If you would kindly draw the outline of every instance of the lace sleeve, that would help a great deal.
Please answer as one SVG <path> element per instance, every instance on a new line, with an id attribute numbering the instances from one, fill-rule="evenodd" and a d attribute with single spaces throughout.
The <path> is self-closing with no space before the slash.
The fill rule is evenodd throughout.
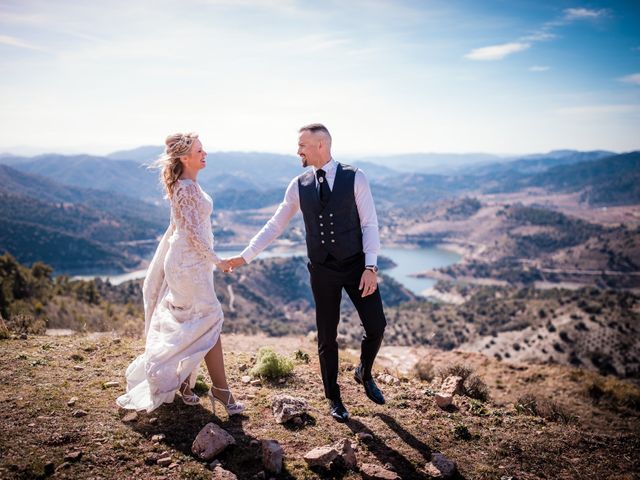
<path id="1" fill-rule="evenodd" d="M 198 205 L 200 194 L 197 185 L 193 183 L 189 183 L 176 189 L 174 193 L 175 212 L 174 221 L 179 228 L 186 233 L 188 242 L 203 258 L 211 261 L 216 265 L 222 261 L 209 245 L 203 231 L 204 225 L 198 210 Z"/>

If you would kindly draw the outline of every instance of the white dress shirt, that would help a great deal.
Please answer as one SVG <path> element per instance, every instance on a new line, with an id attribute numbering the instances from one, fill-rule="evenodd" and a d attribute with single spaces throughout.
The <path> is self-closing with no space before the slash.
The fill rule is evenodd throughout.
<path id="1" fill-rule="evenodd" d="M 264 226 L 250 241 L 248 246 L 240 254 L 248 264 L 253 259 L 282 233 L 292 218 L 300 208 L 300 202 L 298 184 L 298 176 L 290 182 L 287 188 L 284 199 L 273 216 Z M 377 216 L 369 184 L 362 170 L 357 169 L 354 182 L 354 194 L 362 231 L 363 249 L 365 256 L 365 265 L 377 265 L 377 256 L 380 249 Z M 326 180 L 330 189 L 333 190 L 337 167 L 337 162 L 332 159 L 321 168 L 326 172 Z M 315 177 L 316 187 L 318 187 L 317 175 Z M 313 167 L 314 174 L 319 168 Z"/>

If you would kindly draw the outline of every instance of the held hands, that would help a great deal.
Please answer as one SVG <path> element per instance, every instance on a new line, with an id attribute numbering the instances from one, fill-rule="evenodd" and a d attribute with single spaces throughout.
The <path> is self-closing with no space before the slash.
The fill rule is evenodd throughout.
<path id="1" fill-rule="evenodd" d="M 228 273 L 232 272 L 236 268 L 246 264 L 246 262 L 242 256 L 239 255 L 237 256 L 222 260 L 218 265 L 218 269 L 219 267 L 223 272 Z"/>
<path id="2" fill-rule="evenodd" d="M 362 297 L 365 297 L 375 292 L 377 285 L 377 274 L 370 270 L 365 269 L 361 277 L 359 288 L 362 292 Z"/>

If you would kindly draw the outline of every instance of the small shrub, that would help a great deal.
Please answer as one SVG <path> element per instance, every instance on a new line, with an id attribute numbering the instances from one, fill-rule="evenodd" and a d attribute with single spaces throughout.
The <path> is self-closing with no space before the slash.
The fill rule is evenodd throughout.
<path id="1" fill-rule="evenodd" d="M 548 420 L 567 424 L 574 421 L 575 417 L 568 413 L 561 405 L 554 401 L 538 397 L 532 394 L 525 394 L 518 399 L 514 404 L 515 409 L 518 414 L 542 417 Z"/>
<path id="2" fill-rule="evenodd" d="M 291 374 L 294 368 L 293 362 L 289 359 L 276 353 L 269 347 L 263 347 L 257 352 L 256 364 L 251 371 L 252 376 L 270 379 L 275 379 L 287 376 Z"/>
<path id="3" fill-rule="evenodd" d="M 640 411 L 640 388 L 633 384 L 610 377 L 604 378 L 597 378 L 590 382 L 586 390 L 586 394 L 594 404 L 598 404 L 613 410 L 617 410 L 622 407 L 631 409 L 636 411 Z"/>
<path id="4" fill-rule="evenodd" d="M 435 375 L 435 370 L 433 364 L 429 361 L 427 359 L 423 358 L 416 363 L 414 367 L 414 373 L 416 377 L 421 380 L 430 382 L 434 379 Z"/>
<path id="5" fill-rule="evenodd" d="M 466 425 L 462 424 L 459 424 L 455 425 L 453 430 L 454 436 L 455 438 L 463 440 L 469 440 L 473 437 L 472 436 Z"/>
<path id="6" fill-rule="evenodd" d="M 449 376 L 457 376 L 461 377 L 464 382 L 473 372 L 472 368 L 468 366 L 460 364 L 455 364 L 438 370 L 437 374 L 440 378 L 445 379 Z"/>
<path id="7" fill-rule="evenodd" d="M 205 377 L 202 375 L 198 375 L 195 385 L 192 391 L 198 395 L 202 395 L 206 393 L 209 389 L 209 387 L 205 382 Z"/>
<path id="8" fill-rule="evenodd" d="M 489 389 L 485 382 L 479 376 L 475 375 L 471 375 L 463 384 L 464 394 L 469 397 L 483 402 L 488 400 L 489 396 Z"/>
<path id="9" fill-rule="evenodd" d="M 305 352 L 300 349 L 299 349 L 294 352 L 294 358 L 296 361 L 308 364 L 310 362 L 310 358 L 309 354 Z"/>
<path id="10" fill-rule="evenodd" d="M 10 332 L 4 321 L 0 315 L 0 339 L 6 339 L 10 338 Z"/>

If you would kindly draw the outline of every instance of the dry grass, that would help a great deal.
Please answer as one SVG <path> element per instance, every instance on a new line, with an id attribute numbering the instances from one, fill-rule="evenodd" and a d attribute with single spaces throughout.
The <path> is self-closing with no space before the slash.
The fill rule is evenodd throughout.
<path id="1" fill-rule="evenodd" d="M 140 414 L 134 422 L 124 422 L 114 401 L 124 388 L 103 388 L 106 381 L 123 381 L 123 372 L 130 360 L 143 349 L 140 341 L 87 336 L 55 337 L 34 336 L 25 340 L 11 339 L 0 342 L 0 432 L 0 478 L 37 478 L 56 468 L 55 478 L 210 478 L 211 471 L 190 453 L 191 442 L 199 430 L 211 420 L 218 423 L 235 437 L 237 445 L 218 456 L 224 467 L 249 480 L 261 471 L 259 448 L 251 445 L 251 440 L 276 439 L 282 444 L 285 454 L 285 468 L 279 479 L 327 479 L 327 473 L 309 470 L 301 456 L 314 447 L 349 438 L 357 444 L 357 461 L 384 465 L 390 463 L 405 480 L 427 478 L 422 469 L 433 451 L 441 452 L 458 462 L 462 478 L 499 478 L 506 475 L 521 479 L 547 478 L 562 479 L 619 478 L 639 472 L 640 424 L 637 412 L 620 414 L 593 404 L 588 397 L 573 394 L 586 386 L 584 380 L 572 380 L 566 368 L 557 366 L 532 367 L 527 371 L 514 370 L 510 377 L 501 377 L 517 390 L 524 375 L 534 376 L 538 368 L 554 380 L 553 388 L 568 392 L 561 402 L 580 414 L 570 425 L 531 415 L 517 415 L 510 403 L 479 402 L 465 397 L 456 397 L 457 408 L 444 413 L 427 393 L 432 384 L 411 377 L 395 385 L 381 385 L 388 401 L 384 407 L 371 403 L 352 379 L 352 365 L 358 358 L 344 355 L 340 376 L 343 398 L 353 418 L 346 424 L 337 424 L 328 418 L 314 346 L 301 338 L 257 339 L 231 336 L 225 338 L 226 367 L 236 396 L 249 405 L 246 415 L 230 419 L 224 414 L 213 414 L 208 403 L 192 408 L 177 401 L 148 414 Z M 242 385 L 238 380 L 253 363 L 257 345 L 268 345 L 281 354 L 290 355 L 298 349 L 310 353 L 310 363 L 298 362 L 284 384 Z M 276 425 L 270 410 L 271 398 L 280 392 L 306 398 L 311 408 L 303 426 Z M 497 372 L 509 371 L 503 363 L 486 360 L 486 365 L 473 367 L 495 389 Z M 169 453 L 176 464 L 171 468 L 157 466 L 155 460 L 161 453 Z M 331 478 L 360 479 L 358 472 L 336 471 Z M 64 456 L 73 451 L 82 451 L 81 460 L 64 463 Z M 357 432 L 371 433 L 373 440 L 357 443 Z M 86 410 L 87 416 L 73 417 L 73 410 Z M 163 433 L 166 439 L 154 443 L 152 436 Z M 66 402 L 75 395 L 79 400 L 71 408 Z M 434 357 L 435 369 L 447 364 Z M 541 391 L 548 389 L 542 379 L 536 386 Z"/>

